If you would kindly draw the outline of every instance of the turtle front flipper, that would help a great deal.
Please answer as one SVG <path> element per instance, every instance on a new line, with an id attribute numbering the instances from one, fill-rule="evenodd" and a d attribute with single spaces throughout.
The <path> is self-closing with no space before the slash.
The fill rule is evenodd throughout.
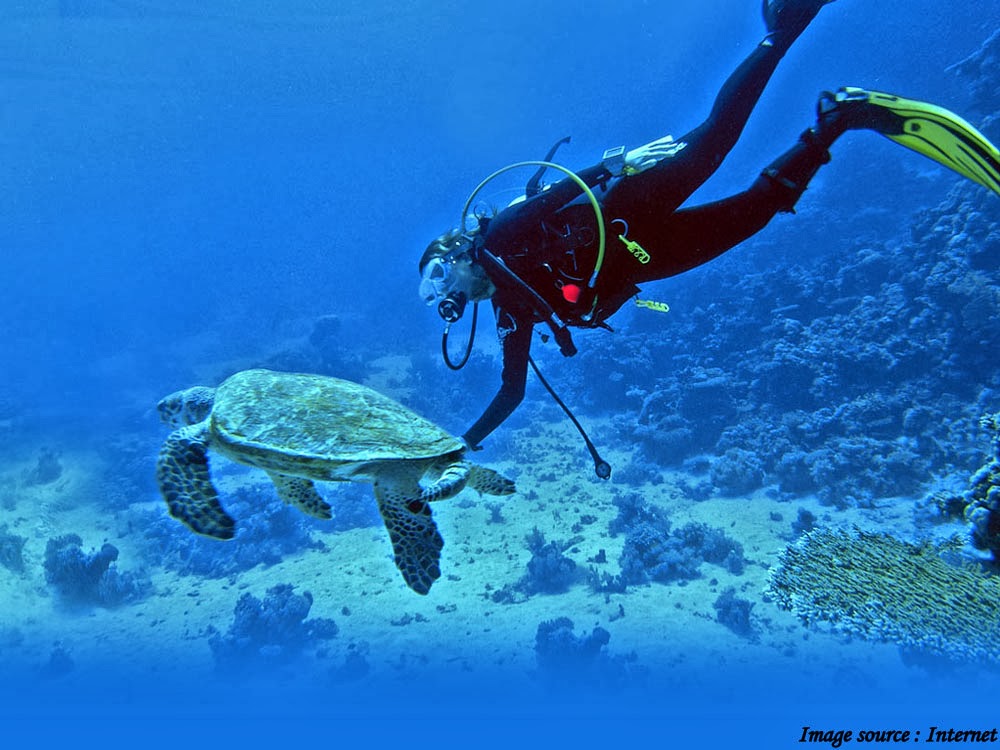
<path id="1" fill-rule="evenodd" d="M 171 515 L 184 523 L 197 533 L 221 539 L 231 539 L 234 535 L 235 522 L 224 510 L 219 502 L 217 492 L 211 481 L 207 456 L 206 428 L 204 422 L 180 428 L 169 435 L 159 453 L 157 464 L 157 479 L 160 490 L 168 506 Z"/>
<path id="2" fill-rule="evenodd" d="M 380 479 L 374 483 L 375 497 L 393 546 L 395 563 L 408 586 L 419 594 L 427 594 L 431 586 L 440 576 L 439 561 L 444 542 L 438 531 L 427 502 L 423 500 L 420 488 L 415 484 Z"/>
<path id="3" fill-rule="evenodd" d="M 495 495 L 495 496 L 512 494 L 517 490 L 514 482 L 495 471 L 481 466 L 473 465 L 469 472 L 467 486 L 482 494 Z"/>
<path id="4" fill-rule="evenodd" d="M 451 462 L 443 462 L 436 464 L 434 468 L 441 468 L 440 474 L 436 480 L 421 491 L 419 499 L 425 502 L 447 499 L 456 495 L 464 489 L 468 481 L 473 464 L 463 459 Z"/>
<path id="5" fill-rule="evenodd" d="M 307 515 L 324 520 L 332 519 L 331 507 L 319 494 L 312 481 L 275 472 L 267 471 L 268 475 L 275 487 L 280 498 L 285 502 L 297 508 Z"/>

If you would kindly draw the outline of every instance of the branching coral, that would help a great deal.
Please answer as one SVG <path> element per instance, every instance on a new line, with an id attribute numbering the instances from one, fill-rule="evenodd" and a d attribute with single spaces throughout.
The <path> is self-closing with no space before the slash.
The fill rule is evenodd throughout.
<path id="1" fill-rule="evenodd" d="M 950 564 L 945 557 L 954 557 L 959 543 L 914 546 L 884 534 L 820 530 L 810 532 L 783 552 L 768 584 L 769 593 L 780 607 L 793 612 L 807 624 L 829 623 L 835 631 L 871 640 L 894 643 L 909 652 L 923 652 L 955 661 L 1000 665 L 1000 580 L 971 564 Z"/>

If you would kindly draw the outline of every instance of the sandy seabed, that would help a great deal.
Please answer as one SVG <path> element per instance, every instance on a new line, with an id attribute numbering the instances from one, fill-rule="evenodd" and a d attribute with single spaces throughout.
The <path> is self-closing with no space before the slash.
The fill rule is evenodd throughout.
<path id="1" fill-rule="evenodd" d="M 589 567 L 615 575 L 624 537 L 609 535 L 607 523 L 617 515 L 611 483 L 594 479 L 583 456 L 565 449 L 566 435 L 560 426 L 515 433 L 517 460 L 485 462 L 517 479 L 518 493 L 506 498 L 481 498 L 470 489 L 433 507 L 444 542 L 441 578 L 425 598 L 407 589 L 393 564 L 388 538 L 382 526 L 312 534 L 325 547 L 289 554 L 279 562 L 218 579 L 176 573 L 155 564 L 157 553 L 133 522 L 135 509 L 167 510 L 155 493 L 117 512 L 98 509 L 109 476 L 100 455 L 80 447 L 60 446 L 61 476 L 50 484 L 32 485 L 25 480 L 34 463 L 30 452 L 19 453 L 0 468 L 0 497 L 7 531 L 26 538 L 23 573 L 0 568 L 0 663 L 14 684 L 92 700 L 96 684 L 112 700 L 126 704 L 168 684 L 231 697 L 252 685 L 255 697 L 273 708 L 272 695 L 337 694 L 339 710 L 395 689 L 406 696 L 443 683 L 468 698 L 482 691 L 478 710 L 490 712 L 497 692 L 533 704 L 582 691 L 608 709 L 618 695 L 644 696 L 615 704 L 647 717 L 672 716 L 682 723 L 692 715 L 677 708 L 691 702 L 712 719 L 724 704 L 727 717 L 763 703 L 784 717 L 788 739 L 802 727 L 804 706 L 839 705 L 863 694 L 881 696 L 900 708 L 911 690 L 943 689 L 947 681 L 904 663 L 895 645 L 863 642 L 804 625 L 764 596 L 769 568 L 792 539 L 791 524 L 801 507 L 815 513 L 821 526 L 889 530 L 904 537 L 914 531 L 914 499 L 883 500 L 876 509 L 835 510 L 809 498 L 783 503 L 765 489 L 750 496 L 691 501 L 678 488 L 693 477 L 667 470 L 659 484 L 621 488 L 666 511 L 674 528 L 701 521 L 741 543 L 747 563 L 741 575 L 704 562 L 700 578 L 684 583 L 633 585 L 624 593 L 596 593 L 584 579 Z M 211 631 L 227 632 L 238 597 L 246 591 L 259 598 L 279 583 L 313 595 L 309 618 L 333 618 L 340 633 L 253 677 L 220 674 L 207 638 Z M 47 540 L 67 533 L 79 534 L 87 551 L 109 542 L 119 549 L 119 570 L 144 569 L 152 583 L 151 594 L 136 603 L 110 608 L 70 605 L 46 582 L 43 564 Z M 612 634 L 605 653 L 627 668 L 612 684 L 595 676 L 593 685 L 561 682 L 539 668 L 534 639 L 540 622 L 568 616 L 580 636 L 599 626 Z M 549 540 L 572 543 L 564 553 L 576 562 L 580 579 L 562 594 L 521 596 L 513 603 L 497 603 L 490 595 L 524 575 L 531 555 L 524 538 L 536 528 Z M 728 587 L 752 603 L 753 636 L 739 635 L 717 621 L 713 603 Z M 333 677 L 350 652 L 362 653 L 370 669 L 366 675 L 346 684 Z M 238 484 L 266 482 L 262 472 L 237 470 L 218 476 L 223 502 Z M 45 675 L 56 646 L 70 654 L 74 668 L 65 674 Z M 626 465 L 625 451 L 608 451 L 612 465 Z M 320 488 L 336 506 L 337 484 Z M 958 672 L 953 678 L 968 690 L 968 674 Z M 500 521 L 487 504 L 501 502 Z"/>

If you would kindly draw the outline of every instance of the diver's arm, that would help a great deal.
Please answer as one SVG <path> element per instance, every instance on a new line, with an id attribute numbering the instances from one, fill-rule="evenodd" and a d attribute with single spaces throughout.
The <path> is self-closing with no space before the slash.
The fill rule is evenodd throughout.
<path id="1" fill-rule="evenodd" d="M 476 448 L 482 440 L 502 424 L 521 402 L 524 397 L 533 324 L 531 320 L 520 319 L 498 307 L 497 312 L 497 329 L 502 338 L 502 351 L 503 361 L 501 387 L 483 414 L 462 437 L 470 448 Z"/>

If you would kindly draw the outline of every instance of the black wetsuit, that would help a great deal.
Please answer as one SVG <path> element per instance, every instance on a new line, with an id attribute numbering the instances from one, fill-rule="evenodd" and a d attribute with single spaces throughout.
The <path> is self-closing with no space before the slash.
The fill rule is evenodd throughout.
<path id="1" fill-rule="evenodd" d="M 737 140 L 772 73 L 794 39 L 794 35 L 770 34 L 727 79 L 706 121 L 677 140 L 683 147 L 651 168 L 636 175 L 616 178 L 601 164 L 577 172 L 598 198 L 607 231 L 605 260 L 593 290 L 587 288 L 598 255 L 597 226 L 593 208 L 574 180 L 566 177 L 535 196 L 502 211 L 486 224 L 482 245 L 522 279 L 566 324 L 578 326 L 599 326 L 638 291 L 637 284 L 675 275 L 711 260 L 762 229 L 777 212 L 790 210 L 819 166 L 829 160 L 827 148 L 835 135 L 825 139 L 809 132 L 743 192 L 720 201 L 678 210 L 680 206 L 718 167 Z M 533 326 L 548 316 L 533 297 L 492 264 L 482 264 L 497 288 L 493 303 L 503 355 L 502 386 L 482 416 L 462 437 L 473 447 L 500 425 L 523 399 Z M 646 252 L 632 252 L 618 236 L 623 234 Z M 566 299 L 574 297 L 567 285 L 584 290 L 575 304 Z"/>

